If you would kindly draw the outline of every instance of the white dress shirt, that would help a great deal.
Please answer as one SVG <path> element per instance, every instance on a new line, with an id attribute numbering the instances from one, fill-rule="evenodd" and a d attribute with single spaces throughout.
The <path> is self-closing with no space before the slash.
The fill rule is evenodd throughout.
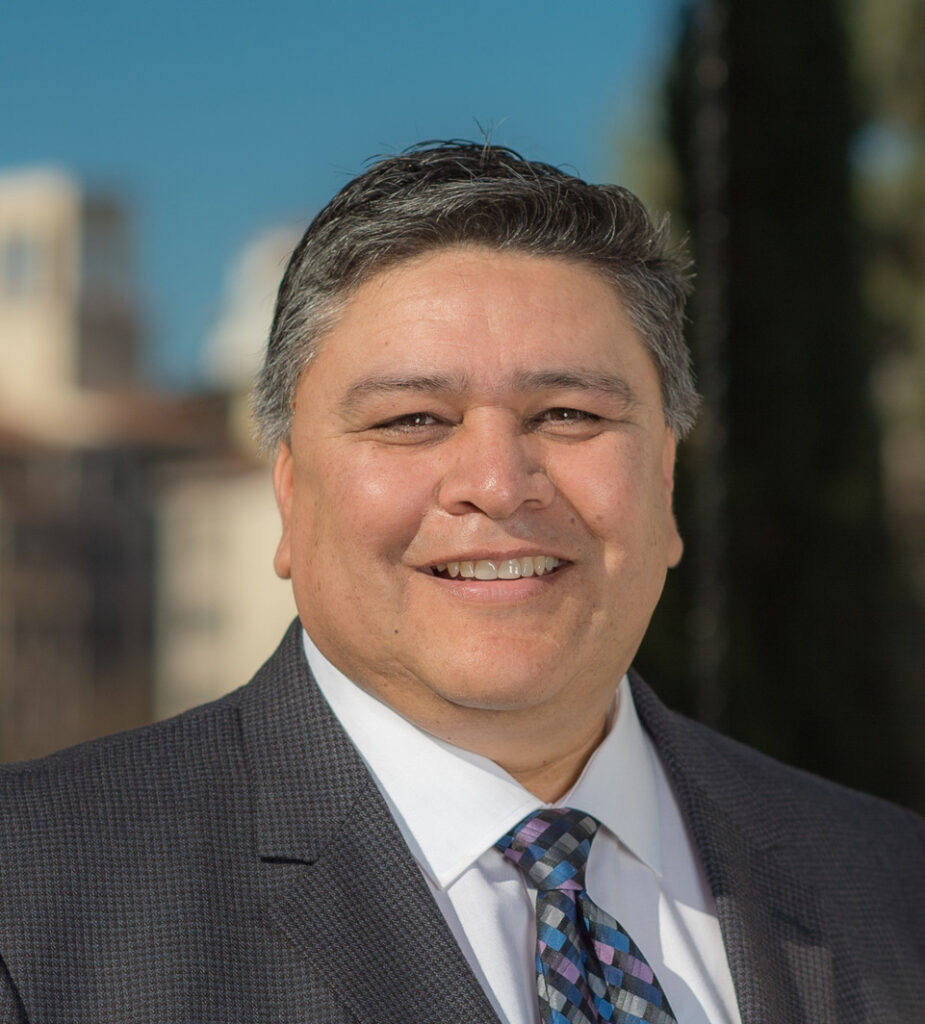
<path id="1" fill-rule="evenodd" d="M 429 735 L 356 685 L 330 664 L 304 633 L 305 652 L 320 689 L 371 772 L 450 929 L 500 1019 L 507 1024 L 537 1024 L 534 896 L 520 871 L 493 846 L 497 839 L 544 804 L 494 762 Z M 620 683 L 607 734 L 571 791 L 557 804 L 583 810 L 602 822 L 587 863 L 586 885 L 592 899 L 622 924 L 645 955 L 660 982 L 680 1024 L 740 1024 L 733 985 L 712 900 L 694 848 L 660 759 L 638 720 L 627 678 Z"/>

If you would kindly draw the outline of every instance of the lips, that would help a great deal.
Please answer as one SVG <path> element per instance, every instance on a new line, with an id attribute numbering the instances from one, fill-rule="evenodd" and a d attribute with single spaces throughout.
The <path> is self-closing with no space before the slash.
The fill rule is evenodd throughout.
<path id="1" fill-rule="evenodd" d="M 452 561 L 434 564 L 430 569 L 434 575 L 444 578 L 459 578 L 481 580 L 515 580 L 526 577 L 546 575 L 555 571 L 563 564 L 559 558 L 546 555 L 538 555 L 504 559 L 485 559 Z"/>

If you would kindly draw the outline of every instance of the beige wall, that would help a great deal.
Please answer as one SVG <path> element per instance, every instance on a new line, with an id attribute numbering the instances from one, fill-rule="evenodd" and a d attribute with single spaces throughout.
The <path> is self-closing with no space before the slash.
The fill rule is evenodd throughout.
<path id="1" fill-rule="evenodd" d="M 296 612 L 290 586 L 276 577 L 271 564 L 279 536 L 279 520 L 273 499 L 269 467 L 255 464 L 248 386 L 259 368 L 272 314 L 273 301 L 287 257 L 300 232 L 286 226 L 258 234 L 230 263 L 218 319 L 205 345 L 204 373 L 214 386 L 230 394 L 229 443 L 240 453 L 237 463 L 186 464 L 163 475 L 156 502 L 158 555 L 154 713 L 158 718 L 172 714 L 241 686 L 273 651 Z"/>
<path id="2" fill-rule="evenodd" d="M 0 175 L 0 365 L 0 400 L 25 400 L 74 383 L 78 336 L 78 262 L 81 243 L 82 198 L 75 184 L 67 176 L 55 171 L 34 170 Z"/>
<path id="3" fill-rule="evenodd" d="M 276 577 L 271 564 L 279 535 L 279 521 L 272 495 L 269 471 L 266 467 L 242 470 L 214 467 L 211 472 L 187 478 L 179 475 L 165 481 L 158 507 L 157 623 L 155 681 L 155 716 L 163 718 L 241 686 L 273 651 L 296 612 L 290 586 Z"/>

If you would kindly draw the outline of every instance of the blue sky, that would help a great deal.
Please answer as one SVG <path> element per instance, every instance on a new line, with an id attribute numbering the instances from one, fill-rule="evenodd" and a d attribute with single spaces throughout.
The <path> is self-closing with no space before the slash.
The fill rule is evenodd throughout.
<path id="1" fill-rule="evenodd" d="M 478 123 L 492 127 L 493 138 L 536 158 L 574 166 L 584 177 L 612 180 L 620 175 L 619 141 L 648 113 L 650 93 L 673 37 L 679 0 L 586 0 L 571 7 L 534 0 L 469 0 L 465 3 L 291 0 L 139 3 L 135 0 L 7 0 L 0 37 L 0 169 L 38 164 L 63 165 L 94 186 L 113 187 L 132 203 L 139 282 L 154 373 L 163 381 L 194 382 L 202 340 L 217 316 L 225 271 L 235 252 L 263 227 L 309 217 L 374 154 L 394 151 L 421 139 L 479 136 Z"/>

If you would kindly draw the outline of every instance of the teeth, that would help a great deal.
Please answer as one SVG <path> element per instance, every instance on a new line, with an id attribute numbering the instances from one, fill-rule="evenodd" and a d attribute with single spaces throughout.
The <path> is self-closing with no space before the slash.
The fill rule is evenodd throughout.
<path id="1" fill-rule="evenodd" d="M 452 578 L 460 577 L 485 581 L 498 579 L 511 580 L 548 573 L 560 565 L 560 560 L 552 556 L 539 555 L 497 561 L 487 559 L 440 563 L 433 566 L 437 573 L 447 572 Z"/>
<path id="2" fill-rule="evenodd" d="M 518 579 L 521 575 L 521 561 L 516 559 L 502 561 L 498 564 L 497 571 L 497 579 Z"/>

